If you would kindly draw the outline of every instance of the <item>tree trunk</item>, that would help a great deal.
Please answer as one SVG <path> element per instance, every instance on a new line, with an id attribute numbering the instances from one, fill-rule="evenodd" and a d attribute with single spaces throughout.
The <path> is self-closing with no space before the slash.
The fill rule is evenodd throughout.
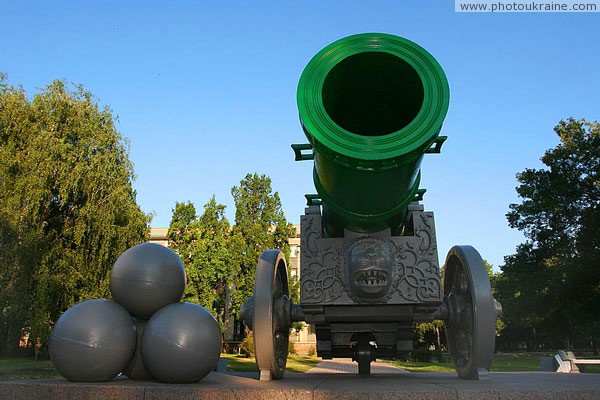
<path id="1" fill-rule="evenodd" d="M 7 354 L 10 356 L 15 356 L 19 355 L 19 347 L 20 333 L 20 329 L 15 329 L 14 325 L 8 329 L 7 336 Z"/>
<path id="2" fill-rule="evenodd" d="M 234 328 L 235 322 L 232 314 L 231 313 L 232 301 L 233 303 L 232 295 L 235 290 L 235 284 L 228 284 L 226 290 L 225 298 L 224 317 L 223 321 L 225 329 L 224 334 L 224 341 L 228 342 L 233 340 L 234 332 Z"/>

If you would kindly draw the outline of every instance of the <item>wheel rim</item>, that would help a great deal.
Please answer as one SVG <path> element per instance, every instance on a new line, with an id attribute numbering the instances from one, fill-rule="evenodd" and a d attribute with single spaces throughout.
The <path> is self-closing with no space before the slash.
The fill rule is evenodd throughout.
<path id="1" fill-rule="evenodd" d="M 290 321 L 290 310 L 291 302 L 289 298 L 289 289 L 284 254 L 277 250 L 264 251 L 259 260 L 256 272 L 254 294 L 254 320 L 253 324 L 255 348 L 255 356 L 261 380 L 276 379 L 282 379 L 287 361 Z"/>
<path id="2" fill-rule="evenodd" d="M 480 379 L 486 376 L 490 368 L 494 351 L 496 311 L 488 275 L 483 260 L 477 251 L 472 246 L 455 246 L 449 252 L 446 260 L 444 282 L 444 294 L 448 312 L 448 318 L 446 322 L 446 332 L 449 349 L 459 377 L 469 379 Z"/>

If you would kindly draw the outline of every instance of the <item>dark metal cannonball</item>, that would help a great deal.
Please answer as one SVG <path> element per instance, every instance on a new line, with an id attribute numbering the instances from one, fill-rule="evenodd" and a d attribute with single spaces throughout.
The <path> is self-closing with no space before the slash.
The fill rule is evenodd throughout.
<path id="1" fill-rule="evenodd" d="M 137 342 L 134 321 L 130 315 L 123 307 L 116 303 L 105 299 L 95 299 L 82 302 L 68 309 L 57 321 L 49 337 L 49 355 L 54 366 L 68 381 L 85 382 L 96 382 L 109 381 L 123 371 L 132 358 L 135 351 Z"/>
<path id="2" fill-rule="evenodd" d="M 135 319 L 135 323 L 137 338 L 137 344 L 135 352 L 131 360 L 126 368 L 124 370 L 122 374 L 133 380 L 152 380 L 153 378 L 144 366 L 140 351 L 141 338 L 145 325 L 147 321 Z"/>
<path id="3" fill-rule="evenodd" d="M 141 349 L 142 358 L 146 368 L 155 379 L 167 383 L 186 383 L 197 382 L 211 372 L 218 362 L 222 345 L 222 338 L 219 325 L 211 313 L 201 306 L 190 303 L 175 303 L 167 306 L 157 312 L 147 323 L 142 334 Z"/>
<path id="4" fill-rule="evenodd" d="M 184 266 L 177 254 L 165 247 L 154 243 L 143 243 L 130 248 L 123 253 L 116 261 L 111 272 L 110 285 L 112 294 L 115 301 L 123 306 L 135 317 L 146 321 L 157 311 L 165 306 L 179 301 L 184 293 L 186 282 L 186 278 Z"/>

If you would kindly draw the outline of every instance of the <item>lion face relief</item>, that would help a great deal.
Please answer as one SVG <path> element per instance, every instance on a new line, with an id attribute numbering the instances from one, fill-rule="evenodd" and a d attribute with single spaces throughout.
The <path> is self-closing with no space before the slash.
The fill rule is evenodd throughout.
<path id="1" fill-rule="evenodd" d="M 365 238 L 358 241 L 351 246 L 348 253 L 348 274 L 350 288 L 354 294 L 360 297 L 367 297 L 372 298 L 381 297 L 388 293 L 391 287 L 392 280 L 393 260 L 392 250 L 386 242 L 380 240 L 369 238 Z"/>

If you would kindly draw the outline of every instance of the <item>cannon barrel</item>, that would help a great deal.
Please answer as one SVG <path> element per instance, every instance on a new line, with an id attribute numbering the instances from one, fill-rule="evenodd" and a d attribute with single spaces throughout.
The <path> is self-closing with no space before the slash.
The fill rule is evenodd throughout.
<path id="1" fill-rule="evenodd" d="M 323 227 L 326 234 L 332 237 L 343 237 L 345 229 L 357 232 L 377 232 L 391 227 L 392 233 L 399 233 L 405 221 L 408 205 L 419 196 L 420 165 L 425 153 L 438 153 L 445 138 L 439 135 L 449 104 L 449 87 L 444 71 L 432 55 L 418 45 L 406 39 L 389 34 L 367 33 L 346 37 L 332 43 L 315 55 L 305 68 L 299 81 L 297 99 L 300 121 L 312 149 L 311 154 L 301 153 L 308 148 L 293 144 L 297 159 L 314 159 L 314 183 L 323 207 Z"/>

